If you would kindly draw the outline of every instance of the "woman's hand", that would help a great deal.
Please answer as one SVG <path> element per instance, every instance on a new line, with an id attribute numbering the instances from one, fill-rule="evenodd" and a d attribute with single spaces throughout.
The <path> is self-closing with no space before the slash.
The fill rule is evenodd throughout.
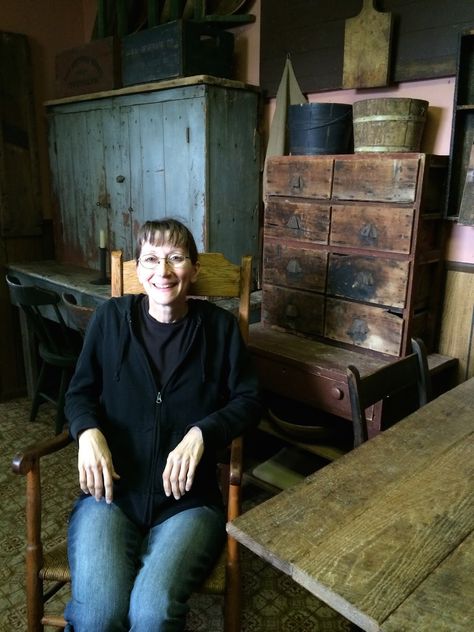
<path id="1" fill-rule="evenodd" d="M 104 495 L 104 487 L 105 489 L 105 499 L 107 503 L 111 503 L 113 499 L 113 480 L 121 477 L 115 472 L 110 451 L 106 439 L 100 430 L 93 428 L 82 432 L 79 437 L 79 448 L 78 459 L 79 481 L 81 490 L 85 493 L 94 496 L 98 502 Z"/>
<path id="2" fill-rule="evenodd" d="M 192 427 L 173 451 L 170 452 L 168 456 L 166 466 L 163 472 L 163 484 L 166 497 L 171 495 L 177 500 L 192 488 L 196 468 L 202 456 L 204 449 L 204 444 L 201 429 L 197 427 Z"/>

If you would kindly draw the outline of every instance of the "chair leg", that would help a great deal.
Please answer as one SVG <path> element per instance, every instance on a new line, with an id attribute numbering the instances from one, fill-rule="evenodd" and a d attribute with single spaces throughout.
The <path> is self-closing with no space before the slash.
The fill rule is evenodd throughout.
<path id="1" fill-rule="evenodd" d="M 56 435 L 61 433 L 65 422 L 64 413 L 64 409 L 65 395 L 68 384 L 69 373 L 68 369 L 64 368 L 61 372 L 59 391 L 58 395 L 57 404 L 57 408 L 55 424 L 55 433 Z"/>
<path id="2" fill-rule="evenodd" d="M 42 398 L 43 400 L 41 393 L 43 385 L 45 374 L 46 367 L 45 362 L 43 362 L 40 371 L 37 381 L 33 398 L 32 405 L 30 413 L 30 422 L 35 421 Z"/>
<path id="3" fill-rule="evenodd" d="M 226 590 L 224 608 L 224 632 L 241 632 L 241 580 L 240 557 L 240 550 L 237 541 L 232 538 L 228 537 L 228 556 L 232 561 L 226 569 Z"/>

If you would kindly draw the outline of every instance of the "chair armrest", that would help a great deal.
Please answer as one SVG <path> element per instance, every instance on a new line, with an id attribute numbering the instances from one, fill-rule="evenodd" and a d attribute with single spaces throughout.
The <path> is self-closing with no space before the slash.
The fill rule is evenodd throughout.
<path id="1" fill-rule="evenodd" d="M 231 445 L 230 462 L 229 481 L 230 485 L 235 485 L 239 486 L 241 485 L 243 469 L 243 438 L 240 436 L 233 440 Z"/>
<path id="2" fill-rule="evenodd" d="M 43 441 L 39 442 L 28 447 L 15 455 L 12 461 L 12 471 L 17 474 L 25 475 L 32 470 L 35 465 L 40 458 L 49 454 L 55 453 L 70 444 L 73 440 L 68 431 L 66 430 L 60 434 Z"/>

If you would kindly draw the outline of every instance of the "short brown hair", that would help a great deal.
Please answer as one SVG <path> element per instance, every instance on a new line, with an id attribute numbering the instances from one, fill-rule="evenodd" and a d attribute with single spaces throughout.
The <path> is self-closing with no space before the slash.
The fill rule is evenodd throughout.
<path id="1" fill-rule="evenodd" d="M 181 222 L 173 218 L 164 218 L 159 220 L 150 220 L 145 222 L 139 229 L 137 236 L 135 252 L 135 256 L 137 263 L 141 254 L 143 244 L 146 242 L 156 246 L 161 246 L 166 243 L 186 250 L 191 261 L 194 265 L 198 260 L 198 252 L 194 237 L 188 228 Z"/>

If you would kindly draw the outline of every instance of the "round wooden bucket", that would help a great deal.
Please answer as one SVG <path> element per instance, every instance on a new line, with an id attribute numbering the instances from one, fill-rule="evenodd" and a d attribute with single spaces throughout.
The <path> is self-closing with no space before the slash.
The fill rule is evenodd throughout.
<path id="1" fill-rule="evenodd" d="M 354 152 L 419 152 L 429 104 L 428 101 L 409 98 L 378 98 L 358 101 L 353 104 Z"/>

